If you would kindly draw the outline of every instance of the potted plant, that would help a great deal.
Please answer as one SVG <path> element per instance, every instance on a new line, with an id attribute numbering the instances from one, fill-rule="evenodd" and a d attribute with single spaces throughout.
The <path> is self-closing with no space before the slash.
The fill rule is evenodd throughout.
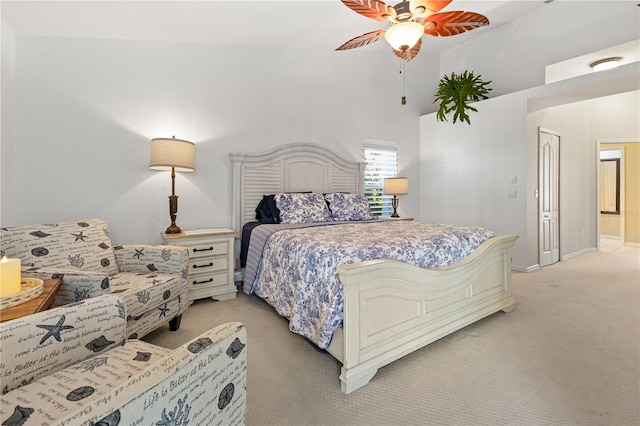
<path id="1" fill-rule="evenodd" d="M 473 71 L 465 71 L 459 74 L 452 72 L 450 76 L 445 75 L 440 81 L 435 97 L 434 102 L 440 101 L 440 105 L 436 116 L 438 121 L 447 121 L 447 114 L 453 111 L 453 124 L 458 120 L 465 121 L 470 125 L 469 110 L 477 113 L 477 109 L 469 105 L 469 102 L 473 102 L 489 98 L 488 94 L 492 89 L 487 87 L 492 81 L 481 81 L 481 75 L 475 76 Z"/>

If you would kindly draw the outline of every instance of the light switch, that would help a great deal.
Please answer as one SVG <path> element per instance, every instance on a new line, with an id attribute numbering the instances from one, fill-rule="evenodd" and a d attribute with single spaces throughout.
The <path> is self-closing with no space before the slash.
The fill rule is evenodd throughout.
<path id="1" fill-rule="evenodd" d="M 507 192 L 507 198 L 517 198 L 517 190 L 515 189 L 509 189 Z"/>
<path id="2" fill-rule="evenodd" d="M 510 183 L 513 184 L 517 184 L 518 176 L 514 174 L 515 175 L 511 175 L 510 179 Z"/>

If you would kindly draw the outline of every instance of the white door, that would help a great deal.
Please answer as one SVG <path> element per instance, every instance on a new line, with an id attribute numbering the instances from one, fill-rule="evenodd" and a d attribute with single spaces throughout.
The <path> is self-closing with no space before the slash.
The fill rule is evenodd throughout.
<path id="1" fill-rule="evenodd" d="M 539 253 L 539 263 L 541 267 L 546 266 L 559 261 L 559 154 L 560 134 L 555 132 L 540 128 L 539 133 Z"/>

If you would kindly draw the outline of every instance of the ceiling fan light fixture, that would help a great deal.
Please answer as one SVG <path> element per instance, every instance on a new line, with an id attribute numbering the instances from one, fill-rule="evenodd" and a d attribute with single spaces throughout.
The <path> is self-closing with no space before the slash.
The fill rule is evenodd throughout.
<path id="1" fill-rule="evenodd" d="M 420 39 L 424 33 L 424 27 L 419 23 L 411 21 L 406 21 L 393 24 L 385 33 L 385 39 L 395 50 L 404 51 L 412 48 Z"/>
<path id="2" fill-rule="evenodd" d="M 427 15 L 427 11 L 425 6 L 419 5 L 421 6 L 417 6 L 413 11 L 413 17 L 415 18 L 419 18 Z"/>
<path id="3" fill-rule="evenodd" d="M 595 61 L 589 64 L 593 71 L 600 71 L 614 68 L 620 65 L 622 57 L 610 57 Z"/>

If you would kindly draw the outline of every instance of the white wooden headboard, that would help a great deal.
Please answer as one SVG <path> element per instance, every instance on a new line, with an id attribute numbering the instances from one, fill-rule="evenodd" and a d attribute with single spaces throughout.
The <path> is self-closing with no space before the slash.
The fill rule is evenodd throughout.
<path id="1" fill-rule="evenodd" d="M 232 225 L 238 236 L 241 235 L 242 226 L 247 222 L 255 220 L 255 209 L 264 195 L 283 192 L 310 191 L 319 193 L 342 192 L 362 194 L 365 163 L 346 160 L 322 146 L 308 143 L 295 143 L 281 146 L 271 151 L 259 153 L 234 153 L 230 154 L 233 165 L 233 214 Z"/>

